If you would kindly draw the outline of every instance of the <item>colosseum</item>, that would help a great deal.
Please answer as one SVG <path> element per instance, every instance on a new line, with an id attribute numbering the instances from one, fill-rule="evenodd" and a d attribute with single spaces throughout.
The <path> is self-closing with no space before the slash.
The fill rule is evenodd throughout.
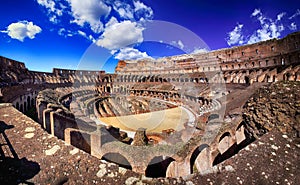
<path id="1" fill-rule="evenodd" d="M 253 44 L 201 53 L 151 59 L 144 59 L 133 61 L 119 61 L 112 75 L 102 71 L 75 70 L 54 68 L 52 73 L 33 71 L 28 70 L 24 63 L 3 57 L 0 58 L 0 139 L 0 182 L 16 184 L 22 183 L 51 184 L 230 184 L 294 184 L 299 181 L 300 133 L 300 101 L 299 97 L 300 65 L 300 31 L 279 39 L 274 39 Z"/>

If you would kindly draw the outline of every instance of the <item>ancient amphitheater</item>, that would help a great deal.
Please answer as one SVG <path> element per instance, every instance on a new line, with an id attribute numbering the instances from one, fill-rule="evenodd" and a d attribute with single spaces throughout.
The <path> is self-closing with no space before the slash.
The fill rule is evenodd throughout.
<path id="1" fill-rule="evenodd" d="M 196 184 L 200 183 L 251 184 L 273 184 L 277 183 L 292 184 L 299 182 L 299 170 L 300 132 L 299 92 L 300 70 L 300 32 L 289 35 L 282 39 L 275 39 L 254 44 L 202 53 L 159 58 L 155 60 L 119 61 L 114 74 L 108 74 L 104 71 L 92 71 L 61 69 L 54 68 L 52 73 L 29 71 L 24 63 L 3 57 L 0 58 L 0 112 L 1 130 L 0 171 L 5 175 L 0 175 L 0 182 L 51 184 L 144 184 Z M 267 169 L 274 161 L 278 163 Z"/>

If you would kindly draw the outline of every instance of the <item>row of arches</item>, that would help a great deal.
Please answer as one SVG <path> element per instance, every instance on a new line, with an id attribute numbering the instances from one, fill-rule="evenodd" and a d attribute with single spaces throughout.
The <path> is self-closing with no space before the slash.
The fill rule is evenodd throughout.
<path id="1" fill-rule="evenodd" d="M 188 171 L 192 174 L 198 172 L 203 172 L 216 165 L 222 162 L 236 154 L 240 150 L 246 146 L 254 140 L 247 133 L 245 130 L 245 125 L 242 121 L 236 128 L 235 131 L 227 131 L 217 138 L 216 138 L 215 142 L 217 143 L 216 148 L 211 148 L 216 145 L 212 143 L 210 144 L 202 143 L 194 148 L 187 157 L 184 161 L 184 163 L 177 161 L 178 159 L 171 156 L 157 155 L 152 157 L 152 158 L 148 163 L 146 168 L 144 172 L 147 177 L 171 177 L 174 170 L 174 166 L 179 164 L 182 171 Z M 110 152 L 103 155 L 102 159 L 119 164 L 119 166 L 132 170 L 136 164 L 130 164 L 135 163 L 129 156 L 130 160 L 126 157 L 124 152 L 121 154 L 115 151 L 116 152 Z M 184 169 L 186 167 L 190 168 L 188 170 Z"/>
<path id="2" fill-rule="evenodd" d="M 23 112 L 23 113 L 27 111 L 36 105 L 35 104 L 36 93 L 33 92 L 33 93 L 25 95 L 23 95 L 18 98 L 13 103 L 14 107 L 21 112 Z"/>

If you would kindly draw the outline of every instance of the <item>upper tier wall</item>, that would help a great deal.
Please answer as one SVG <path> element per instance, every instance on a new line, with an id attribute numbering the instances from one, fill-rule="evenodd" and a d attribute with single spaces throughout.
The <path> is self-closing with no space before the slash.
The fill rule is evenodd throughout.
<path id="1" fill-rule="evenodd" d="M 116 68 L 116 73 L 123 74 L 145 74 L 180 73 L 188 73 L 214 71 L 224 71 L 243 68 L 258 68 L 283 65 L 287 65 L 293 63 L 298 63 L 300 60 L 300 32 L 296 32 L 282 39 L 274 39 L 253 44 L 225 49 L 222 49 L 205 53 L 194 54 L 160 58 L 156 60 L 145 59 L 133 61 L 119 61 L 119 62 Z"/>

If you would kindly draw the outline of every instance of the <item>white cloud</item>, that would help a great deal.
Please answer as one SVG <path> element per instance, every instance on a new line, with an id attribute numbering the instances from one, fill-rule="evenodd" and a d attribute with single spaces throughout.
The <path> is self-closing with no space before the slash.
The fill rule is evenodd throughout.
<path id="1" fill-rule="evenodd" d="M 129 47 L 120 49 L 119 53 L 116 54 L 115 58 L 121 60 L 135 60 L 145 58 L 150 58 L 146 52 L 140 52 L 139 50 L 132 48 L 127 48 Z"/>
<path id="2" fill-rule="evenodd" d="M 181 50 L 184 48 L 184 45 L 180 39 L 177 43 Z"/>
<path id="3" fill-rule="evenodd" d="M 85 38 L 93 43 L 97 42 L 96 41 L 92 35 L 89 35 L 89 36 L 84 32 L 80 30 L 78 30 L 77 33 L 73 33 L 79 35 Z"/>
<path id="4" fill-rule="evenodd" d="M 114 25 L 115 24 L 119 23 L 117 19 L 115 17 L 111 17 L 111 18 L 105 25 L 105 27 L 109 27 Z"/>
<path id="5" fill-rule="evenodd" d="M 258 16 L 256 15 L 261 14 L 261 10 L 259 9 L 255 9 L 251 15 L 252 16 Z"/>
<path id="6" fill-rule="evenodd" d="M 280 21 L 283 17 L 284 16 L 287 14 L 284 12 L 283 12 L 277 15 L 277 21 Z"/>
<path id="7" fill-rule="evenodd" d="M 49 18 L 49 19 L 52 23 L 56 24 L 58 22 L 57 17 L 58 16 L 54 15 Z"/>
<path id="8" fill-rule="evenodd" d="M 134 7 L 134 9 L 136 17 L 139 19 L 143 18 L 144 19 L 151 19 L 153 16 L 153 10 L 149 7 L 147 6 L 143 3 L 139 1 L 133 1 L 135 9 Z"/>
<path id="9" fill-rule="evenodd" d="M 176 41 L 172 41 L 170 44 L 173 46 L 180 48 L 182 51 L 184 47 L 184 46 L 183 42 L 180 40 Z"/>
<path id="10" fill-rule="evenodd" d="M 67 31 L 63 28 L 61 28 L 60 30 L 59 28 L 58 35 L 63 36 L 64 34 L 63 33 Z"/>
<path id="11" fill-rule="evenodd" d="M 25 38 L 27 38 L 34 39 L 36 34 L 40 33 L 43 30 L 38 26 L 33 24 L 33 22 L 23 21 L 21 21 L 16 23 L 12 23 L 6 28 L 8 29 L 4 31 L 0 31 L 3 33 L 7 33 L 11 38 L 16 39 L 22 42 L 23 42 Z"/>
<path id="12" fill-rule="evenodd" d="M 256 30 L 250 37 L 247 43 L 250 44 L 254 43 L 271 39 L 280 37 L 285 28 L 284 28 L 283 24 L 279 24 L 278 21 L 280 21 L 283 17 L 285 14 L 286 13 L 281 13 L 277 15 L 277 17 L 276 21 L 274 21 L 270 18 L 266 17 L 261 11 L 255 15 L 260 15 L 256 17 L 258 18 L 256 19 L 260 22 L 260 26 L 261 28 Z"/>
<path id="13" fill-rule="evenodd" d="M 228 45 L 240 45 L 246 43 L 250 44 L 275 38 L 279 38 L 287 27 L 291 30 L 296 30 L 297 28 L 296 22 L 292 22 L 288 20 L 292 18 L 293 18 L 299 15 L 300 15 L 300 10 L 298 9 L 296 13 L 292 16 L 288 18 L 285 12 L 282 12 L 276 15 L 277 16 L 273 19 L 264 15 L 260 9 L 256 9 L 252 12 L 251 17 L 256 20 L 259 25 L 259 27 L 251 33 L 253 34 L 245 35 L 244 36 L 243 29 L 244 24 L 238 24 L 232 31 L 228 33 L 228 37 L 226 39 Z"/>
<path id="14" fill-rule="evenodd" d="M 125 3 L 123 3 L 120 1 L 115 1 L 113 5 L 114 10 L 120 15 L 120 17 L 124 18 L 125 19 L 133 19 L 134 17 L 134 11 L 129 4 Z"/>
<path id="15" fill-rule="evenodd" d="M 86 33 L 80 30 L 78 30 L 78 34 L 84 37 L 87 37 Z"/>
<path id="16" fill-rule="evenodd" d="M 131 44 L 139 43 L 143 41 L 143 36 L 142 31 L 143 33 L 144 28 L 140 27 L 136 22 L 132 22 L 127 20 L 122 22 L 113 24 L 108 27 L 106 27 L 104 32 L 101 37 L 97 40 L 96 44 L 99 46 L 106 48 L 110 50 L 119 49 L 127 46 Z"/>
<path id="17" fill-rule="evenodd" d="M 100 0 L 67 0 L 70 4 L 72 12 L 72 14 L 74 18 L 73 22 L 79 25 L 80 26 L 84 26 L 85 23 L 89 24 L 91 28 L 92 32 L 99 33 L 103 31 L 103 25 L 101 21 L 100 20 L 101 17 L 105 17 L 110 14 L 111 8 L 111 7 L 107 5 Z"/>
<path id="18" fill-rule="evenodd" d="M 52 0 L 37 0 L 38 4 L 45 7 L 46 8 L 51 12 L 52 12 L 60 16 L 62 15 L 62 10 L 60 10 L 56 8 L 55 7 L 55 2 Z"/>
<path id="19" fill-rule="evenodd" d="M 62 16 L 63 12 L 63 10 L 61 9 L 59 9 L 55 7 L 56 5 L 54 0 L 37 0 L 37 3 L 42 6 L 46 8 L 48 11 L 49 16 L 49 20 L 54 23 L 57 23 L 57 16 Z"/>
<path id="20" fill-rule="evenodd" d="M 210 51 L 206 48 L 195 48 L 193 52 L 190 54 L 195 54 L 206 53 Z"/>
<path id="21" fill-rule="evenodd" d="M 300 15 L 300 9 L 297 9 L 295 13 L 290 17 L 288 18 L 291 19 L 292 19 Z"/>
<path id="22" fill-rule="evenodd" d="M 297 26 L 295 22 L 292 22 L 289 27 L 289 29 L 293 31 L 297 30 Z"/>
<path id="23" fill-rule="evenodd" d="M 58 31 L 58 35 L 65 37 L 71 37 L 75 34 L 79 34 L 77 33 L 75 33 L 69 30 L 67 30 L 64 28 L 60 28 Z"/>
<path id="24" fill-rule="evenodd" d="M 230 32 L 228 34 L 228 38 L 226 39 L 229 46 L 230 45 L 239 44 L 243 44 L 244 42 L 244 35 L 243 37 L 242 32 L 243 24 L 237 24 L 235 28 Z"/>
<path id="25" fill-rule="evenodd" d="M 93 41 L 91 42 L 96 43 L 96 39 L 91 35 L 88 36 L 90 37 L 88 37 L 90 41 Z"/>

